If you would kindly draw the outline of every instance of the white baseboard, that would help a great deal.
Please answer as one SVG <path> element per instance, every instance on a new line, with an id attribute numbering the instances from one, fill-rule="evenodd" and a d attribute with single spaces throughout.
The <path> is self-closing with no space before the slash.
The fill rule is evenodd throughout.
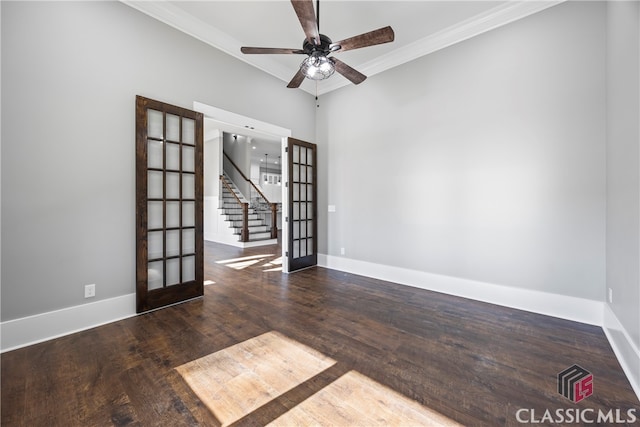
<path id="1" fill-rule="evenodd" d="M 241 242 L 237 241 L 238 236 L 234 236 L 234 239 L 226 239 L 219 236 L 213 235 L 205 235 L 204 240 L 228 245 L 240 248 L 247 248 L 263 246 L 270 245 L 274 245 L 278 243 L 278 239 L 272 239 L 253 241 L 245 242 Z"/>
<path id="2" fill-rule="evenodd" d="M 231 246 L 242 248 L 241 244 L 238 240 L 238 235 L 233 235 L 229 236 L 224 234 L 208 233 L 204 233 L 204 240 L 212 242 L 219 243 Z"/>
<path id="3" fill-rule="evenodd" d="M 505 286 L 413 270 L 322 254 L 318 254 L 318 265 L 333 269 L 442 293 L 546 315 L 593 325 L 602 326 L 603 318 L 604 302 L 519 288 Z"/>
<path id="4" fill-rule="evenodd" d="M 640 398 L 640 350 L 635 344 L 617 317 L 608 304 L 605 304 L 604 313 L 604 322 L 603 329 L 614 352 L 639 400 Z"/>
<path id="5" fill-rule="evenodd" d="M 134 293 L 121 296 L 36 315 L 0 323 L 0 352 L 4 352 L 27 346 L 109 323 L 136 315 L 136 295 Z"/>

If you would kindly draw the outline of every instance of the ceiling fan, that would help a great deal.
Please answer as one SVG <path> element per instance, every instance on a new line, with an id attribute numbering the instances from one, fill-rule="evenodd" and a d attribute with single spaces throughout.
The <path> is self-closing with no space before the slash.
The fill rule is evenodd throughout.
<path id="1" fill-rule="evenodd" d="M 389 26 L 339 41 L 334 43 L 328 36 L 319 33 L 319 0 L 316 2 L 317 18 L 314 9 L 313 0 L 291 0 L 292 5 L 303 29 L 306 37 L 303 43 L 302 49 L 254 47 L 242 47 L 241 52 L 245 54 L 302 54 L 308 56 L 302 62 L 298 71 L 286 87 L 291 88 L 298 88 L 306 78 L 314 80 L 322 80 L 328 78 L 336 71 L 356 85 L 362 82 L 368 77 L 336 58 L 328 55 L 335 53 L 391 42 L 395 39 L 393 29 Z"/>

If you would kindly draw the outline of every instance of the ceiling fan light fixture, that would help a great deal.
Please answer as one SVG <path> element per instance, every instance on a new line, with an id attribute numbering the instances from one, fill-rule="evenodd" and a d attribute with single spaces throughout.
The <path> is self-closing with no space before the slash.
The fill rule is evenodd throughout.
<path id="1" fill-rule="evenodd" d="M 314 52 L 304 59 L 300 66 L 302 73 L 308 78 L 314 80 L 323 80 L 329 78 L 335 71 L 335 65 L 326 55 L 321 52 Z"/>

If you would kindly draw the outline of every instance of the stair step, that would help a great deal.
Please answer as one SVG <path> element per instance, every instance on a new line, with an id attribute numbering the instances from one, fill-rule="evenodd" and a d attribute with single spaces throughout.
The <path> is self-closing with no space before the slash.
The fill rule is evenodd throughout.
<path id="1" fill-rule="evenodd" d="M 236 205 L 237 207 L 238 203 L 238 202 L 236 198 L 230 197 L 223 197 L 222 202 L 223 204 Z M 240 198 L 241 202 L 246 202 L 246 200 L 244 200 L 242 196 L 238 197 Z"/>
<path id="2" fill-rule="evenodd" d="M 244 200 L 244 198 L 242 194 L 239 190 L 235 189 L 234 188 L 233 195 L 229 190 L 225 188 L 223 189 L 222 198 L 225 199 L 232 200 L 236 201 L 236 197 L 242 200 Z"/>
<path id="3" fill-rule="evenodd" d="M 225 214 L 225 221 L 243 221 L 243 215 L 241 214 Z M 250 214 L 247 219 L 250 221 L 255 220 L 259 220 L 257 214 Z"/>
<path id="4" fill-rule="evenodd" d="M 271 237 L 271 233 L 269 232 L 257 232 L 253 233 L 249 233 L 249 241 L 263 240 L 272 238 Z M 233 234 L 239 235 L 242 233 L 235 233 Z"/>
<path id="5" fill-rule="evenodd" d="M 256 233 L 250 234 L 249 239 L 249 241 L 263 240 L 270 239 L 271 237 L 271 233 L 269 232 L 266 232 L 262 233 Z"/>
<path id="6" fill-rule="evenodd" d="M 244 209 L 236 204 L 234 205 L 224 205 L 218 208 L 224 210 L 228 213 L 242 213 L 243 210 Z M 248 209 L 248 213 L 252 214 L 255 213 L 255 209 L 254 209 L 250 207 Z"/>
<path id="7" fill-rule="evenodd" d="M 226 215 L 239 216 L 241 220 L 243 213 L 244 212 L 240 209 L 229 209 L 231 210 L 226 210 L 221 214 Z M 250 219 L 256 219 L 258 218 L 258 214 L 250 210 L 248 212 L 248 217 L 250 217 Z"/>
<path id="8" fill-rule="evenodd" d="M 250 226 L 249 228 L 249 232 L 250 234 L 259 233 L 269 232 L 266 225 L 262 225 L 264 226 Z M 243 227 L 234 227 L 235 231 L 234 234 L 241 234 L 242 228 Z"/>
<path id="9" fill-rule="evenodd" d="M 249 220 L 249 227 L 256 226 L 261 226 L 265 225 L 263 221 L 258 219 L 256 220 Z M 235 228 L 241 228 L 243 223 L 242 219 L 241 221 L 231 221 L 231 226 Z"/>

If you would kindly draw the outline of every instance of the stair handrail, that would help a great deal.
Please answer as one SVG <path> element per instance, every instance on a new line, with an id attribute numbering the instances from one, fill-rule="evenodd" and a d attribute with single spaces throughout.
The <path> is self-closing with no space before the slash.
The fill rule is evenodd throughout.
<path id="1" fill-rule="evenodd" d="M 267 205 L 269 205 L 271 209 L 271 238 L 273 239 L 277 238 L 277 204 L 270 202 L 260 189 L 256 186 L 254 182 L 249 179 L 235 163 L 226 152 L 223 151 L 223 155 L 240 174 L 244 180 L 248 182 L 256 191 L 260 195 Z"/>
<path id="2" fill-rule="evenodd" d="M 249 242 L 248 214 L 248 203 L 241 200 L 237 195 L 231 186 L 227 181 L 224 175 L 220 175 L 220 180 L 222 184 L 226 187 L 236 200 L 238 204 L 242 207 L 242 223 L 241 240 L 239 241 L 245 242 Z"/>
<path id="3" fill-rule="evenodd" d="M 255 184 L 255 183 L 248 178 L 246 176 L 228 155 L 229 154 L 223 152 L 224 155 L 229 161 L 232 165 L 240 174 L 245 181 L 249 182 L 252 186 L 265 201 L 268 204 L 272 204 L 267 198 L 260 190 Z"/>

